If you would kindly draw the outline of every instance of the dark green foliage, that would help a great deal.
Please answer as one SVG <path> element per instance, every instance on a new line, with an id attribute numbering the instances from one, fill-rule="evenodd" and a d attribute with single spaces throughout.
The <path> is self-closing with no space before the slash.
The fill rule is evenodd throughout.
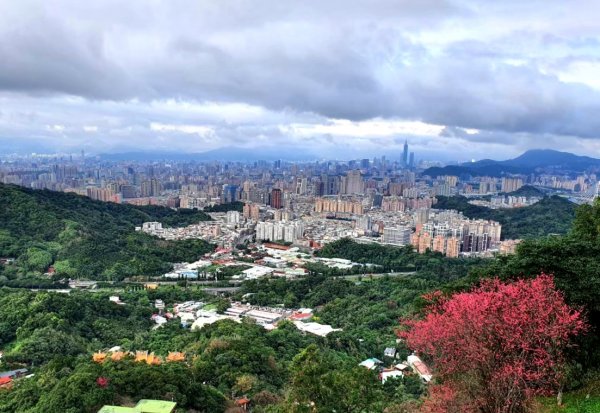
<path id="1" fill-rule="evenodd" d="M 506 193 L 506 195 L 514 196 L 531 197 L 544 197 L 545 193 L 541 190 L 537 188 L 530 185 L 525 185 L 520 188 L 512 192 Z"/>
<path id="2" fill-rule="evenodd" d="M 485 207 L 469 204 L 468 199 L 461 196 L 455 197 L 438 197 L 438 202 L 434 207 L 440 209 L 453 209 L 463 213 L 467 218 L 493 220 L 502 224 L 502 237 L 506 239 L 529 238 L 543 237 L 549 234 L 564 234 L 568 232 L 573 222 L 577 206 L 566 199 L 556 196 L 547 197 L 532 206 L 509 209 L 490 209 Z"/>
<path id="3" fill-rule="evenodd" d="M 178 407 L 190 409 L 200 412 L 223 412 L 225 408 L 225 397 L 212 387 L 202 384 L 191 369 L 181 363 L 171 363 L 158 366 L 151 366 L 129 360 L 96 364 L 88 360 L 75 360 L 65 363 L 51 363 L 39 371 L 36 378 L 21 381 L 12 392 L 0 393 L 0 412 L 18 412 L 45 413 L 74 412 L 96 413 L 104 404 L 114 404 L 119 405 L 125 400 L 136 401 L 142 398 L 172 400 L 178 403 Z M 98 378 L 108 379 L 108 385 L 104 387 L 97 385 Z"/>
<path id="4" fill-rule="evenodd" d="M 428 276 L 447 281 L 464 276 L 470 267 L 484 264 L 484 260 L 475 258 L 463 259 L 447 259 L 441 253 L 431 252 L 424 254 L 415 253 L 412 246 L 398 247 L 376 244 L 360 244 L 353 241 L 348 237 L 325 245 L 316 255 L 330 259 L 334 257 L 347 259 L 362 264 L 375 264 L 376 267 L 368 271 L 361 267 L 350 273 L 387 272 L 411 272 L 418 271 L 422 273 L 428 272 Z M 338 275 L 335 270 L 326 269 L 322 265 L 319 272 L 328 275 Z"/>
<path id="5" fill-rule="evenodd" d="M 284 411 L 299 413 L 346 411 L 373 411 L 380 410 L 383 403 L 383 391 L 377 380 L 376 374 L 353 363 L 348 364 L 332 351 L 322 351 L 315 345 L 311 345 L 294 357 L 291 367 L 291 389 L 283 405 Z"/>
<path id="6" fill-rule="evenodd" d="M 201 211 L 182 210 L 176 211 L 168 208 L 155 206 L 139 207 L 96 201 L 77 195 L 57 192 L 31 190 L 10 185 L 0 185 L 0 201 L 5 208 L 0 216 L 0 256 L 17 257 L 18 275 L 43 273 L 51 263 L 59 276 L 118 280 L 131 275 L 159 275 L 169 270 L 172 262 L 195 260 L 212 249 L 210 245 L 200 240 L 164 241 L 133 230 L 145 221 L 159 221 L 169 225 L 187 225 L 191 223 L 211 219 Z"/>
<path id="7" fill-rule="evenodd" d="M 43 292 L 13 291 L 6 289 L 0 289 L 0 312 L 3 320 L 0 324 L 0 347 L 6 352 L 4 360 L 39 364 L 58 356 L 78 355 L 86 351 L 91 343 L 98 348 L 104 346 L 112 347 L 123 339 L 134 339 L 136 333 L 147 330 L 150 326 L 149 318 L 151 313 L 149 306 L 144 312 L 137 306 L 120 306 L 108 301 L 108 294 L 95 294 L 77 293 L 67 294 Z"/>
<path id="8" fill-rule="evenodd" d="M 236 202 L 220 204 L 215 205 L 206 207 L 203 210 L 203 212 L 223 212 L 234 211 L 243 212 L 243 209 L 244 203 L 239 201 L 236 201 Z"/>

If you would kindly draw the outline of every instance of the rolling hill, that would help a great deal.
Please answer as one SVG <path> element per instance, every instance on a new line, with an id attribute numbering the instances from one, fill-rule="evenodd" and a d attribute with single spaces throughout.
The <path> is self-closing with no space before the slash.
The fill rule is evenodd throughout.
<path id="1" fill-rule="evenodd" d="M 585 171 L 600 169 L 600 159 L 576 155 L 569 153 L 546 149 L 537 149 L 527 151 L 516 158 L 502 161 L 497 161 L 489 159 L 480 160 L 476 162 L 464 163 L 460 165 L 452 165 L 444 167 L 435 167 L 426 169 L 423 174 L 435 177 L 445 175 L 456 175 L 489 176 L 498 177 L 504 174 L 528 174 L 537 170 L 554 171 L 560 171 L 566 173 L 581 173 Z"/>
<path id="2" fill-rule="evenodd" d="M 0 184 L 0 202 L 3 206 L 3 211 L 0 215 L 0 256 L 17 258 L 15 266 L 0 267 L 4 281 L 43 273 L 50 265 L 54 266 L 58 276 L 91 278 L 96 279 L 119 279 L 134 275 L 159 275 L 170 269 L 172 262 L 195 260 L 212 249 L 211 245 L 199 240 L 165 241 L 134 231 L 135 227 L 146 221 L 159 221 L 171 226 L 180 226 L 211 219 L 204 212 L 193 210 L 182 210 L 178 211 L 156 206 L 140 207 L 95 201 L 79 195 L 43 190 L 33 190 L 15 186 Z"/>
<path id="3" fill-rule="evenodd" d="M 459 196 L 460 197 L 438 197 L 438 203 L 433 207 L 441 209 L 452 209 L 460 211 L 468 218 L 499 221 L 502 225 L 502 238 L 507 239 L 543 237 L 551 234 L 564 234 L 568 232 L 574 219 L 577 206 L 564 198 L 556 196 L 547 197 L 532 206 L 510 209 L 491 209 L 484 207 L 470 204 L 467 198 Z"/>

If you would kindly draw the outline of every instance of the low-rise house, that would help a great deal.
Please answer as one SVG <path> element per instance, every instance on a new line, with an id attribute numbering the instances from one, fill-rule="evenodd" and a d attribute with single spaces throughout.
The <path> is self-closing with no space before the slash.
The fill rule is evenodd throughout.
<path id="1" fill-rule="evenodd" d="M 384 349 L 384 357 L 395 358 L 397 353 L 397 352 L 396 348 L 389 347 Z"/>
<path id="2" fill-rule="evenodd" d="M 292 321 L 306 321 L 310 320 L 313 316 L 312 312 L 305 312 L 297 311 L 292 314 L 289 318 Z"/>
<path id="3" fill-rule="evenodd" d="M 284 268 L 287 264 L 287 262 L 280 258 L 266 257 L 262 260 L 265 265 L 276 268 Z"/>
<path id="4" fill-rule="evenodd" d="M 382 361 L 376 358 L 369 358 L 359 363 L 359 366 L 361 366 L 366 368 L 370 370 L 374 370 L 380 367 L 383 363 Z"/>
<path id="5" fill-rule="evenodd" d="M 410 367 L 406 364 L 402 363 L 399 363 L 394 366 L 394 367 L 396 370 L 403 371 L 407 370 Z"/>
<path id="6" fill-rule="evenodd" d="M 379 377 L 382 383 L 385 384 L 386 381 L 391 378 L 402 378 L 403 376 L 403 372 L 399 370 L 393 369 L 384 369 L 380 372 Z"/>
<path id="7" fill-rule="evenodd" d="M 195 311 L 201 308 L 205 305 L 205 303 L 198 301 L 187 301 L 183 303 L 174 304 L 174 311 L 175 313 L 184 312 L 190 312 Z"/>
<path id="8" fill-rule="evenodd" d="M 1 372 L 0 373 L 0 378 L 8 377 L 13 379 L 22 377 L 26 375 L 28 371 L 27 369 L 21 368 L 23 369 L 18 369 Z"/>
<path id="9" fill-rule="evenodd" d="M 235 305 L 233 306 L 228 308 L 225 312 L 225 314 L 230 316 L 241 317 L 247 313 L 247 312 L 251 310 L 249 306 L 243 306 Z"/>
<path id="10" fill-rule="evenodd" d="M 195 314 L 187 312 L 181 312 L 177 315 L 180 319 L 180 321 L 182 325 L 186 326 L 193 323 L 196 319 L 196 318 Z"/>
<path id="11" fill-rule="evenodd" d="M 336 328 L 331 327 L 333 326 L 318 323 L 314 322 L 310 322 L 294 321 L 294 324 L 300 331 L 305 332 L 323 337 L 324 337 L 331 333 L 335 331 L 340 331 L 343 329 Z"/>
<path id="12" fill-rule="evenodd" d="M 237 322 L 241 322 L 240 318 L 235 316 L 231 316 L 223 315 L 219 314 L 214 310 L 209 311 L 200 309 L 196 314 L 197 318 L 191 326 L 191 330 L 197 330 L 202 328 L 206 325 L 209 325 L 221 320 L 230 319 Z"/>
<path id="13" fill-rule="evenodd" d="M 242 276 L 246 279 L 257 279 L 265 276 L 270 274 L 275 270 L 272 268 L 263 266 L 259 266 L 257 265 L 243 271 L 242 272 Z M 235 276 L 232 278 L 236 278 Z"/>
<path id="14" fill-rule="evenodd" d="M 414 372 L 419 375 L 423 382 L 428 383 L 432 380 L 432 375 L 429 369 L 425 364 L 418 356 L 414 355 L 407 356 L 407 362 Z"/>
<path id="15" fill-rule="evenodd" d="M 156 324 L 157 325 L 159 326 L 164 324 L 167 323 L 167 318 L 164 317 L 157 314 L 153 314 L 151 318 Z"/>
<path id="16" fill-rule="evenodd" d="M 121 301 L 119 296 L 110 296 L 109 299 L 109 301 L 114 302 L 116 304 L 120 305 L 124 305 L 125 303 Z"/>
<path id="17" fill-rule="evenodd" d="M 245 313 L 244 315 L 253 319 L 259 324 L 272 324 L 281 319 L 282 318 L 282 314 L 272 312 L 268 311 L 254 310 L 254 309 Z"/>
<path id="18" fill-rule="evenodd" d="M 236 406 L 242 410 L 243 411 L 248 411 L 250 406 L 250 401 L 248 398 L 244 397 L 237 399 L 235 401 Z"/>

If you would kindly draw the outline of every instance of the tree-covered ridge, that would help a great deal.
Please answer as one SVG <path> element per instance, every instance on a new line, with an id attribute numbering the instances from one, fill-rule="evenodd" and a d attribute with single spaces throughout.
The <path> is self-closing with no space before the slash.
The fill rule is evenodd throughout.
<path id="1" fill-rule="evenodd" d="M 568 232 L 574 219 L 577 206 L 564 198 L 556 196 L 547 197 L 535 204 L 527 207 L 508 209 L 491 209 L 484 207 L 470 204 L 467 198 L 462 196 L 450 197 L 439 196 L 435 208 L 442 209 L 453 209 L 463 213 L 466 217 L 474 219 L 482 219 L 498 221 L 502 224 L 502 237 L 506 239 L 531 238 L 543 237 L 549 234 L 564 234 Z"/>
<path id="2" fill-rule="evenodd" d="M 198 240 L 164 241 L 134 231 L 135 227 L 147 221 L 159 221 L 169 225 L 178 226 L 211 219 L 204 212 L 193 210 L 173 210 L 165 207 L 151 206 L 140 207 L 96 201 L 79 195 L 43 190 L 33 190 L 10 185 L 0 185 L 0 203 L 4 206 L 0 218 L 0 256 L 17 258 L 17 265 L 3 268 L 2 276 L 12 279 L 26 275 L 42 273 L 53 264 L 58 276 L 118 279 L 132 275 L 157 275 L 168 270 L 171 262 L 194 260 L 212 248 L 206 243 Z"/>
<path id="3" fill-rule="evenodd" d="M 221 212 L 236 211 L 241 213 L 243 210 L 244 203 L 240 201 L 230 202 L 232 203 L 217 204 L 212 206 L 208 206 L 203 209 L 204 212 Z"/>
<path id="4" fill-rule="evenodd" d="M 525 185 L 520 188 L 514 191 L 506 193 L 506 195 L 512 196 L 535 197 L 544 197 L 545 193 L 541 190 L 533 186 L 529 185 Z"/>
<path id="5" fill-rule="evenodd" d="M 372 272 L 410 272 L 419 271 L 419 275 L 425 276 L 438 280 L 447 281 L 465 276 L 471 267 L 485 264 L 487 260 L 479 258 L 460 258 L 450 259 L 437 252 L 428 252 L 424 254 L 419 254 L 410 246 L 399 247 L 374 243 L 370 244 L 358 243 L 349 238 L 344 238 L 325 245 L 316 255 L 325 258 L 344 258 L 360 264 L 372 264 L 376 265 Z"/>

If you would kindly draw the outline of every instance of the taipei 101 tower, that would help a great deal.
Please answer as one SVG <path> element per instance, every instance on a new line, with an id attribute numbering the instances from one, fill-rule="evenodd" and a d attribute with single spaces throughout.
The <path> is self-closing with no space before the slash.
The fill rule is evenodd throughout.
<path id="1" fill-rule="evenodd" d="M 407 140 L 405 140 L 403 151 L 402 160 L 402 165 L 403 167 L 407 167 L 408 165 L 408 156 L 409 156 Z"/>

